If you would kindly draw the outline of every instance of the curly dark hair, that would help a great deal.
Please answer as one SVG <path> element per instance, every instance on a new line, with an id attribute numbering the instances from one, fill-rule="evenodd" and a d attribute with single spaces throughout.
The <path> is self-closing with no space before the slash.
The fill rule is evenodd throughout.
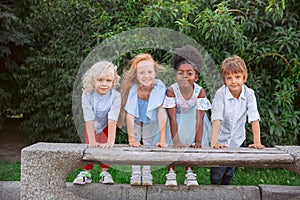
<path id="1" fill-rule="evenodd" d="M 195 71 L 199 73 L 204 65 L 204 61 L 202 56 L 198 50 L 198 49 L 195 48 L 189 45 L 185 45 L 180 48 L 176 49 L 176 50 L 173 55 L 172 60 L 172 66 L 177 72 L 178 67 L 183 64 L 187 64 L 186 63 L 190 64 L 194 67 Z"/>

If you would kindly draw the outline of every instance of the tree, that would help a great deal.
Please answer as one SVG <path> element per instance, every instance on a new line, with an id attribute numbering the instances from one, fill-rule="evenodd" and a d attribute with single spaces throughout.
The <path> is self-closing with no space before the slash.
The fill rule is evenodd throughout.
<path id="1" fill-rule="evenodd" d="M 22 128 L 36 140 L 59 141 L 78 141 L 75 128 L 73 122 L 71 106 L 71 93 L 77 71 L 84 58 L 95 47 L 106 39 L 119 33 L 141 27 L 162 27 L 171 29 L 181 32 L 194 39 L 205 48 L 218 66 L 229 55 L 237 54 L 245 60 L 249 71 L 249 78 L 246 84 L 256 91 L 261 117 L 261 126 L 263 143 L 269 146 L 277 144 L 296 144 L 299 136 L 299 95 L 300 87 L 299 48 L 300 42 L 298 1 L 277 1 L 271 0 L 267 2 L 262 0 L 252 1 L 203 1 L 187 0 L 177 1 L 173 0 L 163 1 L 159 0 L 101 1 L 92 0 L 76 1 L 30 0 L 30 16 L 26 16 L 23 24 L 32 40 L 31 47 L 21 68 L 13 72 L 13 76 L 18 79 L 17 89 L 19 96 L 18 108 L 9 106 L 13 113 L 24 113 L 25 121 Z M 158 62 L 170 65 L 170 52 L 163 51 L 156 49 L 144 49 L 153 55 Z M 133 51 L 121 56 L 115 62 L 123 68 L 137 51 Z M 204 79 L 200 78 L 199 84 L 206 86 Z M 10 92 L 0 98 L 9 97 Z"/>
<path id="2" fill-rule="evenodd" d="M 2 1 L 0 4 L 0 103 L 0 131 L 4 122 L 4 118 L 8 115 L 12 115 L 16 114 L 16 110 L 22 99 L 16 98 L 18 95 L 17 80 L 18 82 L 17 74 L 19 67 L 23 63 L 26 56 L 26 50 L 30 41 L 29 36 L 25 32 L 25 28 L 22 22 L 22 18 L 26 13 L 25 7 L 27 1 L 23 1 L 23 9 L 18 9 L 12 1 Z"/>

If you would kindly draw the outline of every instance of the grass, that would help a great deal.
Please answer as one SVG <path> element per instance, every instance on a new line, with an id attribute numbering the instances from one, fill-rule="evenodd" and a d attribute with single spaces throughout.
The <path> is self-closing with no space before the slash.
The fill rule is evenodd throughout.
<path id="1" fill-rule="evenodd" d="M 19 162 L 15 162 L 1 161 L 0 159 L 0 181 L 20 181 L 21 163 Z"/>
<path id="2" fill-rule="evenodd" d="M 300 186 L 300 175 L 290 171 L 283 169 L 255 168 L 248 168 L 238 167 L 235 173 L 234 177 L 232 181 L 232 185 L 252 185 L 256 186 L 260 184 L 281 185 Z M 21 166 L 20 162 L 14 162 L 0 161 L 0 181 L 20 181 L 20 176 Z M 112 165 L 109 171 L 112 175 L 114 179 L 115 183 L 122 183 L 129 184 L 130 176 L 131 166 L 118 166 Z M 210 185 L 209 175 L 210 175 L 208 167 L 196 167 L 193 172 L 197 174 L 197 180 L 200 185 Z M 153 183 L 156 184 L 165 184 L 166 179 L 164 175 L 168 172 L 166 167 L 152 167 Z M 183 184 L 184 180 L 185 172 L 185 167 L 176 167 L 177 179 L 178 184 Z M 95 165 L 92 171 L 92 177 L 94 183 L 98 183 L 99 179 L 100 168 L 99 165 Z M 73 180 L 82 169 L 78 168 L 72 171 L 66 178 L 66 182 L 72 182 Z"/>

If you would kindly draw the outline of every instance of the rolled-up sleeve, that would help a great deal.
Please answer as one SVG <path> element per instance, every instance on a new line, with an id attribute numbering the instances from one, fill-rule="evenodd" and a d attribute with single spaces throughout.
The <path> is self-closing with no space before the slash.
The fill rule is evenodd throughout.
<path id="1" fill-rule="evenodd" d="M 214 98 L 213 99 L 211 113 L 211 121 L 218 120 L 224 121 L 224 106 L 225 90 L 222 86 L 216 93 Z"/>
<path id="2" fill-rule="evenodd" d="M 257 120 L 260 120 L 260 116 L 258 111 L 256 97 L 254 91 L 252 89 L 248 89 L 247 94 L 247 111 L 248 119 L 248 123 L 250 123 Z"/>
<path id="3" fill-rule="evenodd" d="M 138 99 L 137 94 L 138 96 L 138 91 L 136 85 L 134 84 L 129 91 L 125 106 L 124 108 L 126 112 L 128 112 L 130 114 L 136 116 L 134 117 L 139 117 L 138 103 Z"/>
<path id="4" fill-rule="evenodd" d="M 114 97 L 112 101 L 112 105 L 110 110 L 108 114 L 108 119 L 109 119 L 113 120 L 117 122 L 119 116 L 121 105 L 121 96 L 119 92 L 115 91 L 114 93 Z"/>
<path id="5" fill-rule="evenodd" d="M 84 94 L 83 92 L 82 97 L 82 104 L 83 114 L 84 120 L 85 122 L 95 120 L 95 116 L 93 108 L 92 99 L 93 98 L 92 94 Z"/>

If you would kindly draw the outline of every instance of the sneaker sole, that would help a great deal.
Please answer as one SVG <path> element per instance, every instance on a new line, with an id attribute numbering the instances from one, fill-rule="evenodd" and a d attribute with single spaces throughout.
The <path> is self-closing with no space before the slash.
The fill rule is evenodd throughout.
<path id="1" fill-rule="evenodd" d="M 115 184 L 110 182 L 108 183 L 100 183 L 102 184 L 107 185 L 111 185 Z"/>
<path id="2" fill-rule="evenodd" d="M 114 182 L 100 182 L 101 184 L 110 185 L 114 184 Z"/>
<path id="3" fill-rule="evenodd" d="M 142 185 L 145 186 L 151 186 L 154 185 L 150 182 L 143 182 Z"/>
<path id="4" fill-rule="evenodd" d="M 130 185 L 135 186 L 140 186 L 141 184 L 141 182 L 133 182 L 131 183 L 130 184 Z"/>
<path id="5" fill-rule="evenodd" d="M 178 185 L 176 184 L 165 184 L 165 186 L 170 187 L 176 187 Z"/>
<path id="6" fill-rule="evenodd" d="M 194 187 L 199 185 L 197 184 L 188 184 L 185 186 L 190 187 Z"/>
<path id="7" fill-rule="evenodd" d="M 73 182 L 74 185 L 84 185 L 86 183 Z"/>
<path id="8" fill-rule="evenodd" d="M 90 184 L 92 181 L 93 180 L 88 180 L 84 182 L 78 182 L 74 181 L 73 184 L 78 185 Z"/>

